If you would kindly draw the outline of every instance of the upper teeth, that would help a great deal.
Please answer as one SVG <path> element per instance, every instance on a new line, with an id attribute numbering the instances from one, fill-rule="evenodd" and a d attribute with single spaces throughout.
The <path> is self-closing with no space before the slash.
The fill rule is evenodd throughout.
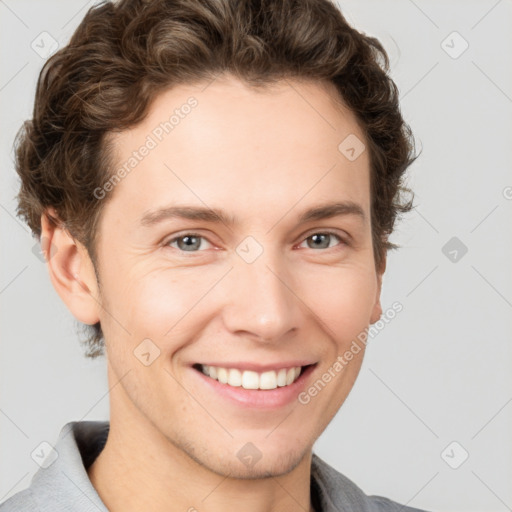
<path id="1" fill-rule="evenodd" d="M 301 370 L 301 366 L 289 368 L 285 368 L 275 371 L 272 370 L 260 373 L 253 371 L 243 371 L 233 368 L 217 367 L 206 365 L 201 365 L 201 369 L 204 374 L 224 384 L 236 387 L 242 387 L 246 389 L 275 389 L 277 386 L 281 387 L 292 384 L 298 377 Z"/>

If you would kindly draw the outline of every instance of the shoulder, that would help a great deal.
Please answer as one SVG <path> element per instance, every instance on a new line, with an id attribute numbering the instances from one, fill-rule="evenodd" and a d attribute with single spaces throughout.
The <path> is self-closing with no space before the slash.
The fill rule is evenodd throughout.
<path id="1" fill-rule="evenodd" d="M 0 512 L 39 512 L 40 510 L 33 496 L 30 487 L 17 493 L 12 496 L 0 504 Z"/>
<path id="2" fill-rule="evenodd" d="M 0 512 L 66 512 L 72 510 L 85 512 L 91 510 L 93 505 L 95 512 L 108 512 L 89 479 L 86 469 L 103 448 L 109 429 L 109 421 L 72 421 L 62 427 L 55 447 L 49 443 L 52 449 L 46 453 L 46 457 L 37 471 L 33 476 L 28 488 L 15 494 L 0 504 Z"/>
<path id="3" fill-rule="evenodd" d="M 341 510 L 349 512 L 427 512 L 427 511 L 415 508 L 408 507 L 385 497 L 373 495 L 369 496 L 359 487 L 352 481 L 324 461 L 313 452 L 312 460 L 311 475 L 312 490 L 316 495 L 322 511 L 328 512 Z"/>
<path id="4" fill-rule="evenodd" d="M 369 496 L 368 499 L 370 503 L 370 508 L 371 512 L 427 512 L 425 510 L 406 506 L 382 496 Z"/>

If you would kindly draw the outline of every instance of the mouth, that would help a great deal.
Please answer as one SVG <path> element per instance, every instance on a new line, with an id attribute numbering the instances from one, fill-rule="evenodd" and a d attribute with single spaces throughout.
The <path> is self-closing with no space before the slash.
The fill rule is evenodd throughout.
<path id="1" fill-rule="evenodd" d="M 196 363 L 193 368 L 208 377 L 228 386 L 236 388 L 242 388 L 248 390 L 273 390 L 277 388 L 283 388 L 293 385 L 307 369 L 315 365 L 315 364 L 300 366 L 285 367 L 267 371 L 259 372 L 252 370 L 245 370 L 238 368 L 233 368 Z"/>

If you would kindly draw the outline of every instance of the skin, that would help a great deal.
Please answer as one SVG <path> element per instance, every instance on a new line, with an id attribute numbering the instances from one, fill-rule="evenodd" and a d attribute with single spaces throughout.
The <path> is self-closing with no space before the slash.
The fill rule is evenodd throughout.
<path id="1" fill-rule="evenodd" d="M 264 363 L 303 358 L 317 363 L 305 389 L 315 382 L 349 347 L 358 334 L 381 317 L 380 293 L 384 267 L 376 270 L 371 239 L 369 161 L 368 150 L 350 162 L 337 148 L 350 133 L 365 141 L 355 116 L 345 107 L 330 83 L 286 80 L 264 91 L 257 91 L 226 75 L 208 84 L 182 85 L 160 94 L 139 126 L 115 135 L 116 160 L 121 166 L 161 121 L 193 95 L 199 103 L 115 188 L 105 207 L 99 227 L 98 277 L 86 250 L 62 228 L 52 226 L 43 214 L 43 234 L 57 250 L 47 263 L 53 285 L 74 316 L 83 323 L 101 322 L 106 342 L 111 415 L 109 436 L 104 449 L 87 472 L 107 508 L 114 512 L 142 510 L 150 503 L 152 512 L 197 510 L 215 512 L 242 504 L 245 512 L 310 510 L 310 465 L 313 445 L 348 396 L 360 370 L 364 351 L 360 351 L 328 385 L 305 405 L 295 401 L 274 411 L 242 408 L 206 388 L 191 365 L 196 362 L 244 360 Z M 172 218 L 153 226 L 141 226 L 140 219 L 148 210 L 176 204 L 222 208 L 239 220 L 231 226 L 222 223 Z M 365 212 L 365 219 L 347 214 L 306 223 L 297 222 L 300 214 L 308 208 L 336 201 L 354 201 Z M 264 251 L 253 263 L 247 263 L 235 250 L 248 235 L 256 239 Z M 134 350 L 147 337 L 159 348 L 161 354 L 147 367 L 134 354 Z M 248 442 L 252 442 L 263 456 L 252 468 L 243 464 L 235 454 Z M 191 251 L 183 250 L 183 239 L 170 241 L 188 233 L 202 236 Z M 328 230 L 336 233 L 316 243 L 310 237 Z"/>

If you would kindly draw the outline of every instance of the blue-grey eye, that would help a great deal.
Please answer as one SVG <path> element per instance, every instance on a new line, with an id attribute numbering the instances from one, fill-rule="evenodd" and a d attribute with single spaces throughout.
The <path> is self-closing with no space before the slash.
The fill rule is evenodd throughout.
<path id="1" fill-rule="evenodd" d="M 188 234 L 172 239 L 168 244 L 170 247 L 172 243 L 177 243 L 178 249 L 183 251 L 192 252 L 196 251 L 202 246 L 201 242 L 206 239 L 201 236 L 192 234 Z"/>
<path id="2" fill-rule="evenodd" d="M 340 237 L 336 234 L 326 232 L 328 233 L 316 233 L 306 238 L 305 241 L 308 242 L 308 247 L 315 249 L 326 249 L 332 247 L 330 243 L 334 238 L 339 240 L 337 241 L 342 241 Z M 312 242 L 312 244 L 309 243 L 310 239 Z"/>

